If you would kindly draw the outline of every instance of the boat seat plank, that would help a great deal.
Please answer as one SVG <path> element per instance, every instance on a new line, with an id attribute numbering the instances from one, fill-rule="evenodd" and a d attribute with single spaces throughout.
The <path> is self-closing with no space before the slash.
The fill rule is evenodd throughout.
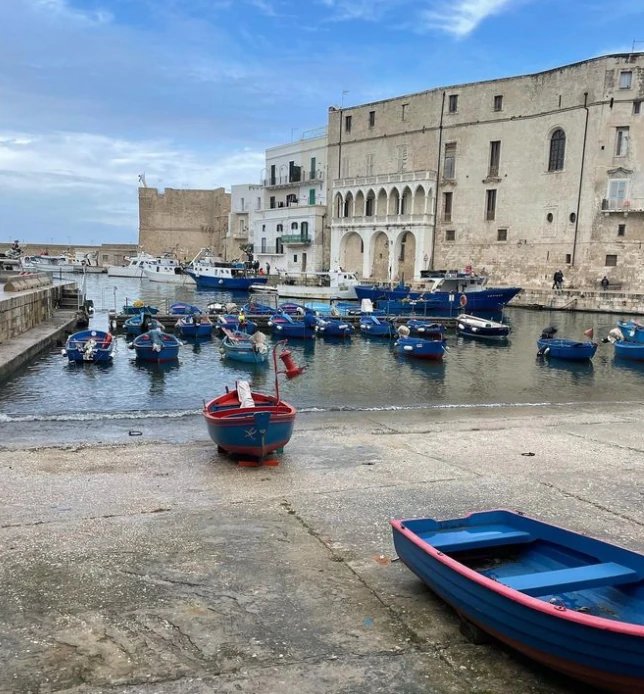
<path id="1" fill-rule="evenodd" d="M 633 569 L 611 562 L 590 565 L 514 576 L 497 579 L 502 583 L 511 588 L 533 597 L 600 587 L 617 585 L 636 582 L 640 580 L 639 574 Z"/>
<path id="2" fill-rule="evenodd" d="M 467 530 L 444 531 L 439 533 L 421 533 L 420 537 L 425 540 L 433 547 L 443 552 L 449 552 L 460 551 L 530 542 L 534 539 L 528 532 L 513 529 L 508 526 L 500 526 L 494 527 L 490 526 L 486 529 L 473 531 Z"/>

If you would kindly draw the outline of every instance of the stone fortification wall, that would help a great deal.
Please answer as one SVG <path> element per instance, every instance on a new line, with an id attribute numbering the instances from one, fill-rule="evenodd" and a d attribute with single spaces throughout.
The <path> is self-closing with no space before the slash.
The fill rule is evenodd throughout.
<path id="1" fill-rule="evenodd" d="M 52 318 L 56 307 L 62 296 L 65 287 L 75 287 L 75 284 L 64 285 L 64 284 L 21 292 L 15 295 L 8 293 L 0 292 L 0 344 L 27 331 Z"/>
<path id="2" fill-rule="evenodd" d="M 139 188 L 139 244 L 146 252 L 156 255 L 173 250 L 180 259 L 190 259 L 196 255 L 201 248 L 208 247 L 216 254 L 223 255 L 230 210 L 230 195 L 222 188 L 207 190 L 166 189 L 160 193 L 154 188 Z"/>

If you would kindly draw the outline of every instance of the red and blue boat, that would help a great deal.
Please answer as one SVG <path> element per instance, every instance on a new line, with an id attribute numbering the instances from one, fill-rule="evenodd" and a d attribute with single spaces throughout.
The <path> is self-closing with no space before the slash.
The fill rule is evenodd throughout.
<path id="1" fill-rule="evenodd" d="M 257 324 L 254 322 L 246 319 L 240 320 L 240 314 L 225 314 L 217 316 L 216 325 L 219 330 L 226 329 L 233 332 L 244 332 L 251 336 L 257 329 Z M 245 312 L 241 314 L 245 316 Z"/>
<path id="2" fill-rule="evenodd" d="M 153 329 L 135 338 L 131 345 L 136 353 L 136 358 L 141 361 L 157 363 L 169 362 L 178 359 L 179 347 L 183 344 L 176 336 L 161 331 L 157 329 Z"/>
<path id="3" fill-rule="evenodd" d="M 71 362 L 96 363 L 101 362 L 103 363 L 111 361 L 113 357 L 114 343 L 112 336 L 109 332 L 97 330 L 84 330 L 72 334 L 68 339 L 62 353 Z"/>
<path id="4" fill-rule="evenodd" d="M 588 684 L 616 694 L 634 694 L 644 691 L 644 555 L 510 511 L 493 510 L 444 521 L 430 519 L 392 520 L 394 544 L 399 557 L 430 588 L 454 608 L 468 626 L 474 626 L 542 664 Z"/>

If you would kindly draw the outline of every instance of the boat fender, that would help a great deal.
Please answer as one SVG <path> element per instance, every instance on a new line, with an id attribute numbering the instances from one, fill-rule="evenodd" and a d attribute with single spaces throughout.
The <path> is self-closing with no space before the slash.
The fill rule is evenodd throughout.
<path id="1" fill-rule="evenodd" d="M 304 367 L 298 366 L 295 362 L 291 350 L 284 350 L 279 356 L 283 363 L 285 368 L 285 374 L 289 379 L 299 375 L 304 371 Z"/>
<path id="2" fill-rule="evenodd" d="M 222 347 L 220 347 L 219 351 L 221 355 L 225 355 L 225 349 Z"/>
<path id="3" fill-rule="evenodd" d="M 546 347 L 544 351 L 544 355 L 548 355 L 550 352 L 550 347 Z"/>
<path id="4" fill-rule="evenodd" d="M 466 307 L 468 302 L 467 296 L 465 294 L 461 294 L 459 301 L 461 307 Z"/>

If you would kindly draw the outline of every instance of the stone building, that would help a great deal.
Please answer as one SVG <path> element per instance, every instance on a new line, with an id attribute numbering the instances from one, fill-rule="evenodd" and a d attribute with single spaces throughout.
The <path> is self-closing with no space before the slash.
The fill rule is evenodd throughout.
<path id="1" fill-rule="evenodd" d="M 223 257 L 228 260 L 239 259 L 248 260 L 242 249 L 253 243 L 253 234 L 255 215 L 263 208 L 264 186 L 255 184 L 240 184 L 231 186 L 231 209 L 229 217 L 228 233 L 226 239 L 226 253 Z"/>
<path id="2" fill-rule="evenodd" d="M 215 255 L 224 255 L 230 208 L 230 195 L 222 188 L 211 190 L 192 190 L 167 188 L 161 194 L 155 188 L 139 187 L 139 244 L 145 252 L 156 255 L 166 252 L 174 252 L 181 259 L 191 259 L 203 248 L 210 248 Z"/>
<path id="3" fill-rule="evenodd" d="M 563 270 L 567 286 L 595 287 L 603 276 L 631 291 L 644 290 L 643 260 L 644 211 L 644 53 L 605 56 L 532 75 L 447 87 L 354 107 L 330 108 L 328 127 L 328 194 L 331 217 L 330 262 L 374 280 L 418 279 L 423 269 L 462 269 L 469 265 L 476 271 L 487 271 L 496 283 L 543 286 L 550 282 L 555 269 Z"/>

